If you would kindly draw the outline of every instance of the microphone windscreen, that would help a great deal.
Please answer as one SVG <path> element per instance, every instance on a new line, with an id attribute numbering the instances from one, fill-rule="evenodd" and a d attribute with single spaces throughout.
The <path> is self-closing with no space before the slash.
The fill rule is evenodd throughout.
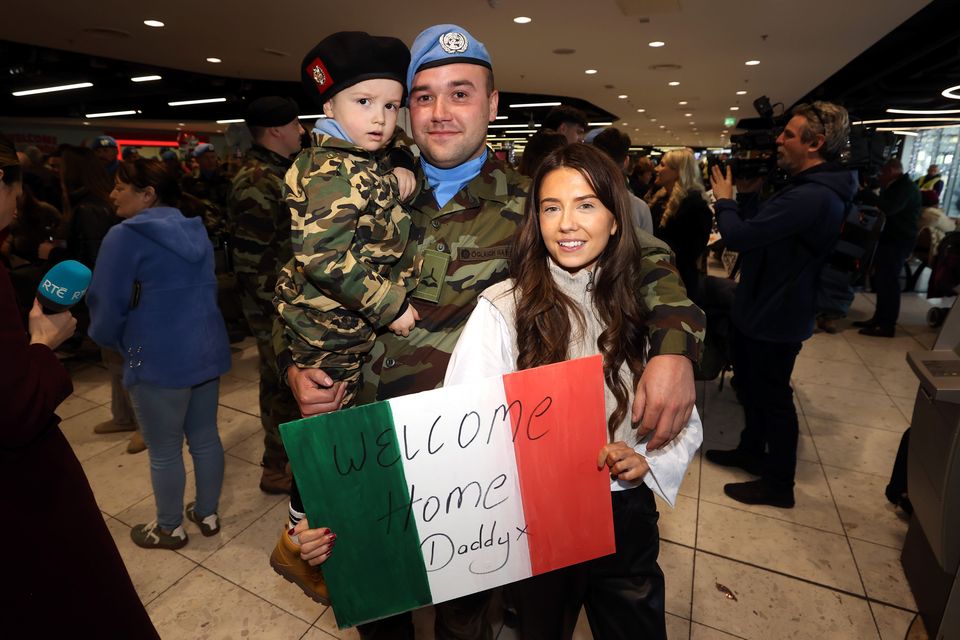
<path id="1" fill-rule="evenodd" d="M 58 313 L 69 309 L 82 299 L 91 281 L 92 273 L 86 266 L 75 260 L 66 260 L 57 264 L 48 271 L 39 285 L 37 292 L 37 298 L 44 310 L 51 313 Z"/>

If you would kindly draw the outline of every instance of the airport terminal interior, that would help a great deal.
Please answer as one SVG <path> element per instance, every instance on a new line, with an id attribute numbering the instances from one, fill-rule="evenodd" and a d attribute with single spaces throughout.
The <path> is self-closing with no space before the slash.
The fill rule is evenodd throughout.
<path id="1" fill-rule="evenodd" d="M 734 373 L 696 382 L 696 405 L 703 422 L 704 441 L 685 474 L 673 509 L 658 497 L 661 566 L 666 578 L 666 632 L 669 640 L 960 640 L 960 385 L 960 314 L 949 313 L 957 296 L 928 297 L 938 240 L 956 233 L 960 212 L 960 49 L 955 0 L 751 1 L 719 3 L 708 0 L 482 0 L 404 3 L 283 2 L 186 3 L 174 0 L 148 7 L 103 1 L 63 9 L 46 0 L 1 9 L 11 19 L 0 22 L 0 128 L 22 150 L 32 146 L 47 157 L 63 144 L 86 146 L 108 135 L 117 154 L 132 146 L 145 158 L 172 156 L 180 171 L 201 144 L 213 144 L 221 166 L 238 167 L 252 140 L 243 122 L 245 105 L 256 96 L 281 95 L 298 101 L 301 125 L 309 131 L 321 110 L 301 93 L 298 65 L 303 53 L 332 31 L 361 29 L 410 42 L 424 26 L 457 22 L 487 44 L 501 95 L 486 141 L 502 160 L 517 163 L 552 107 L 563 104 L 583 110 L 589 131 L 613 126 L 630 137 L 630 155 L 656 159 L 673 149 L 692 148 L 699 160 L 755 160 L 741 133 L 776 131 L 768 106 L 781 118 L 796 102 L 837 101 L 851 109 L 851 162 L 869 178 L 892 155 L 900 156 L 905 174 L 918 180 L 935 164 L 943 179 L 927 242 L 910 257 L 893 337 L 866 336 L 852 323 L 874 318 L 878 294 L 862 280 L 848 313 L 804 342 L 790 380 L 800 425 L 794 508 L 746 505 L 725 495 L 723 485 L 753 479 L 747 472 L 709 462 L 705 450 L 736 448 L 744 421 Z M 218 428 L 226 459 L 217 535 L 205 536 L 194 522 L 183 520 L 190 543 L 177 550 L 142 549 L 131 540 L 131 528 L 157 517 L 147 452 L 128 453 L 129 433 L 95 433 L 93 428 L 111 420 L 111 376 L 90 339 L 57 353 L 73 380 L 73 393 L 56 411 L 145 609 L 162 639 L 299 639 L 360 638 L 356 628 L 339 629 L 332 608 L 316 603 L 275 573 L 268 562 L 288 513 L 288 496 L 260 491 L 264 442 L 259 393 L 260 358 L 255 338 L 229 322 L 231 366 L 219 383 Z M 884 495 L 907 427 L 919 443 L 909 457 L 913 516 Z M 498 588 L 490 612 L 494 638 L 520 640 L 510 604 Z M 734 258 L 711 251 L 702 261 L 706 274 L 727 278 Z M 414 611 L 417 639 L 434 639 L 434 608 Z M 21 96 L 18 92 L 56 82 L 90 84 L 73 90 Z M 188 502 L 195 493 L 193 461 L 184 447 Z M 594 638 L 582 610 L 573 638 Z M 950 263 L 960 285 L 960 245 Z"/>
<path id="2" fill-rule="evenodd" d="M 910 424 L 918 382 L 904 354 L 932 348 L 937 332 L 925 322 L 929 309 L 942 301 L 905 293 L 896 337 L 879 343 L 849 327 L 834 335 L 819 333 L 805 343 L 792 378 L 801 426 L 795 508 L 748 507 L 723 495 L 722 484 L 749 478 L 745 472 L 714 466 L 697 453 L 683 482 L 675 509 L 660 503 L 661 565 L 666 577 L 668 638 L 673 639 L 721 640 L 732 638 L 818 638 L 902 640 L 917 618 L 917 608 L 899 559 L 909 519 L 883 497 L 903 430 Z M 191 543 L 179 551 L 140 550 L 129 538 L 130 527 L 153 518 L 154 505 L 146 454 L 126 454 L 128 434 L 95 435 L 92 427 L 110 418 L 110 384 L 106 370 L 92 363 L 70 367 L 76 392 L 60 407 L 63 430 L 82 463 L 105 518 L 152 620 L 162 638 L 358 638 L 355 630 L 338 630 L 331 610 L 306 599 L 297 587 L 277 577 L 267 562 L 288 506 L 285 497 L 265 495 L 257 487 L 264 441 L 259 421 L 257 351 L 252 339 L 233 345 L 233 368 L 221 380 L 219 422 L 227 462 L 221 506 L 222 532 L 206 539 L 192 523 L 186 523 Z M 721 391 L 718 382 L 698 383 L 698 406 L 704 421 L 704 449 L 736 445 L 743 414 L 728 381 Z M 865 319 L 873 312 L 873 295 L 858 294 L 849 319 Z M 415 620 L 426 639 L 434 636 L 430 608 L 419 610 Z M 515 631 L 497 622 L 498 639 L 517 639 Z M 575 638 L 592 638 L 583 616 Z M 192 495 L 192 476 L 188 475 L 187 496 Z"/>

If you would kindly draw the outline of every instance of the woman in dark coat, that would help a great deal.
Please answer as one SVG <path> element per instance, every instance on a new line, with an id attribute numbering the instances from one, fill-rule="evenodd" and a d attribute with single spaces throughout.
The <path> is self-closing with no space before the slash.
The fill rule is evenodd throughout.
<path id="1" fill-rule="evenodd" d="M 663 212 L 654 234 L 668 244 L 674 253 L 677 267 L 691 300 L 699 303 L 699 284 L 701 275 L 700 260 L 706 249 L 713 221 L 712 212 L 705 198 L 704 187 L 695 157 L 689 149 L 676 149 L 665 154 L 656 169 L 657 183 L 665 192 L 666 196 L 663 207 Z"/>
<path id="2" fill-rule="evenodd" d="M 76 324 L 69 312 L 45 315 L 36 302 L 29 316 L 29 333 L 24 331 L 6 268 L 0 263 L 0 432 L 0 477 L 6 526 L 0 527 L 0 548 L 7 550 L 4 569 L 3 637 L 159 638 L 136 592 L 93 495 L 82 468 L 60 428 L 55 409 L 73 392 L 69 375 L 52 350 L 73 334 Z M 12 142 L 0 135 L 0 232 L 9 225 L 16 213 L 16 200 L 21 190 L 20 169 Z"/>

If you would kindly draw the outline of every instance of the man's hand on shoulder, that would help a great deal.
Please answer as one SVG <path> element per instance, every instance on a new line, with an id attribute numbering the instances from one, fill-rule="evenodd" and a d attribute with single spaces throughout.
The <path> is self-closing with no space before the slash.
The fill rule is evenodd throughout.
<path id="1" fill-rule="evenodd" d="M 341 406 L 346 389 L 346 385 L 342 382 L 336 383 L 324 372 L 319 369 L 301 368 L 297 366 L 289 366 L 286 372 L 288 384 L 297 402 L 303 418 L 338 410 Z"/>
<path id="2" fill-rule="evenodd" d="M 652 451 L 666 444 L 678 435 L 690 418 L 696 397 L 692 362 L 686 356 L 671 354 L 656 355 L 649 360 L 638 383 L 635 400 L 631 413 L 633 422 L 640 422 L 639 433 L 641 437 L 652 431 L 656 432 L 647 444 L 647 449 Z"/>

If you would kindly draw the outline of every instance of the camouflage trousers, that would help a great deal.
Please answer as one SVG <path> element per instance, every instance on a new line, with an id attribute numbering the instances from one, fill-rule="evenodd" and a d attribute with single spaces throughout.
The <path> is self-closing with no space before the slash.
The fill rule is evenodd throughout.
<path id="1" fill-rule="evenodd" d="M 312 321 L 310 333 L 315 335 L 308 344 L 301 335 L 288 329 L 288 336 L 292 358 L 296 365 L 303 368 L 320 368 L 336 382 L 343 382 L 347 385 L 342 406 L 352 407 L 362 384 L 362 366 L 367 355 L 373 348 L 376 336 L 371 326 L 358 314 L 341 309 L 335 309 L 330 311 L 305 314 L 300 318 Z"/>
<path id="2" fill-rule="evenodd" d="M 268 467 L 282 469 L 288 460 L 279 432 L 279 424 L 302 418 L 298 406 L 290 390 L 279 378 L 277 370 L 276 355 L 272 341 L 272 328 L 275 311 L 271 300 L 266 300 L 253 294 L 247 289 L 241 286 L 241 298 L 242 310 L 250 329 L 256 340 L 260 363 L 260 375 L 259 398 L 261 421 L 264 432 L 264 447 L 263 464 Z"/>

